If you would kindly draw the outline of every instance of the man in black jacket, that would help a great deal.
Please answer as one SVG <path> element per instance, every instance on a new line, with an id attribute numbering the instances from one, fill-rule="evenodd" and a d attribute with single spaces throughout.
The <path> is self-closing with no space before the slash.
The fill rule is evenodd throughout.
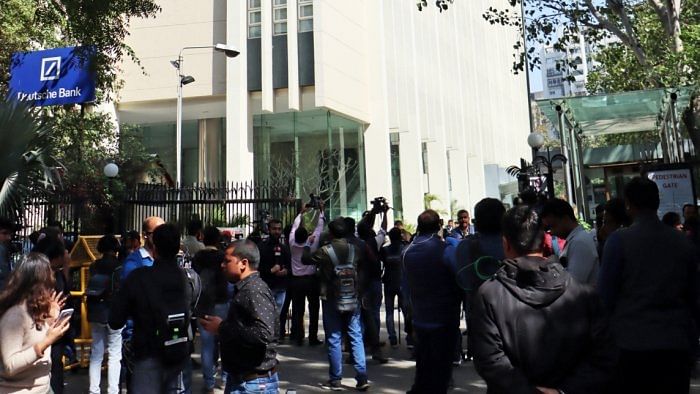
<path id="1" fill-rule="evenodd" d="M 128 318 L 132 318 L 134 324 L 132 341 L 135 361 L 130 390 L 135 393 L 155 394 L 165 392 L 173 392 L 183 389 L 182 372 L 189 358 L 189 347 L 192 343 L 182 333 L 187 331 L 192 295 L 184 271 L 179 267 L 176 257 L 180 249 L 180 232 L 174 224 L 162 224 L 153 231 L 152 235 L 154 263 L 152 267 L 141 267 L 130 273 L 115 297 L 110 311 L 109 326 L 113 329 L 119 329 L 124 326 Z M 163 332 L 171 327 L 176 328 L 179 335 L 176 342 L 163 340 Z"/>
<path id="2" fill-rule="evenodd" d="M 252 240 L 239 240 L 228 246 L 225 251 L 225 259 L 221 266 L 228 280 L 235 284 L 236 289 L 225 321 L 216 316 L 205 316 L 198 320 L 205 330 L 219 335 L 223 370 L 228 374 L 225 392 L 245 393 L 276 392 L 280 383 L 276 369 L 278 364 L 276 348 L 278 339 L 279 317 L 276 310 L 272 293 L 260 276 L 258 269 L 260 262 L 260 252 Z"/>
<path id="3" fill-rule="evenodd" d="M 208 225 L 203 231 L 203 242 L 206 247 L 195 254 L 192 263 L 192 268 L 200 275 L 202 286 L 202 292 L 194 314 L 199 317 L 207 315 L 213 315 L 223 318 L 227 315 L 229 298 L 228 283 L 221 269 L 224 258 L 224 252 L 217 247 L 221 238 L 218 228 Z M 215 334 L 210 333 L 200 327 L 201 355 L 202 373 L 205 385 L 205 393 L 213 393 L 216 384 L 215 373 L 215 362 L 218 357 L 218 339 Z"/>
<path id="4" fill-rule="evenodd" d="M 538 393 L 554 394 L 563 392 L 567 394 L 601 393 L 607 385 L 616 361 L 614 347 L 600 300 L 591 288 L 578 284 L 553 257 L 545 259 L 542 253 L 543 229 L 537 213 L 531 206 L 520 206 L 507 211 L 503 220 L 504 265 L 493 278 L 483 284 L 477 292 L 472 319 L 474 363 L 478 372 L 488 384 L 488 393 Z"/>

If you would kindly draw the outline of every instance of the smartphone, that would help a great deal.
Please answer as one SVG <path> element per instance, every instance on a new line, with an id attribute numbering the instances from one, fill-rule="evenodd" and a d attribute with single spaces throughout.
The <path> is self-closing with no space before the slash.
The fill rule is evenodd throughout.
<path id="1" fill-rule="evenodd" d="M 61 311 L 57 320 L 58 321 L 62 321 L 62 320 L 70 318 L 74 312 L 74 310 L 73 308 L 69 308 Z"/>

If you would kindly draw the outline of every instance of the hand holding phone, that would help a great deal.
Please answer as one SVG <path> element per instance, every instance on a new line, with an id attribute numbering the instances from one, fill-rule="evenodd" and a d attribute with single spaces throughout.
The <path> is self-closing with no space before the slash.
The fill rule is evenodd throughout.
<path id="1" fill-rule="evenodd" d="M 61 321 L 70 319 L 70 318 L 74 312 L 74 310 L 73 308 L 69 308 L 61 311 L 57 319 L 57 321 Z"/>

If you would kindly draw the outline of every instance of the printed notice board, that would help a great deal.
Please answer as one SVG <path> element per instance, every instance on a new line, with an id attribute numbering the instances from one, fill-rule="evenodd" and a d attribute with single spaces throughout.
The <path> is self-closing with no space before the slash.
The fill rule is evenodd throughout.
<path id="1" fill-rule="evenodd" d="M 685 204 L 695 204 L 695 194 L 692 170 L 688 167 L 666 168 L 662 168 L 656 169 L 649 169 L 647 172 L 647 177 L 656 183 L 658 187 L 660 196 L 660 205 L 658 213 L 659 217 L 661 217 L 668 212 L 676 212 L 682 215 L 682 209 Z"/>

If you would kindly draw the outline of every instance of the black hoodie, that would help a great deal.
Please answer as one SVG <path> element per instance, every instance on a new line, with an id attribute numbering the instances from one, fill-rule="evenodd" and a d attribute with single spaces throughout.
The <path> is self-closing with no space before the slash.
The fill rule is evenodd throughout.
<path id="1" fill-rule="evenodd" d="M 537 393 L 536 386 L 559 389 L 568 394 L 585 393 L 590 394 L 602 392 L 610 376 L 616 360 L 616 354 L 599 298 L 591 288 L 581 285 L 574 281 L 554 257 L 547 259 L 540 257 L 522 257 L 512 260 L 505 260 L 503 266 L 492 279 L 484 283 L 478 290 L 470 322 L 472 331 L 470 347 L 473 351 L 476 369 L 488 384 L 488 393 Z"/>

